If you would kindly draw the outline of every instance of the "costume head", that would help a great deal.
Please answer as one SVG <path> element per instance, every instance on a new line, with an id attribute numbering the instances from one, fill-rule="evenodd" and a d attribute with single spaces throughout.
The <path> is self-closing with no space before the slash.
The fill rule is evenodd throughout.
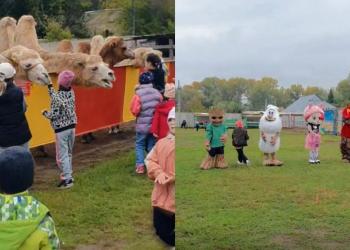
<path id="1" fill-rule="evenodd" d="M 23 192 L 32 186 L 33 182 L 34 170 L 34 162 L 31 153 L 27 150 L 22 147 L 14 146 L 6 149 L 0 153 L 0 192 L 7 194 L 13 194 Z"/>
<path id="2" fill-rule="evenodd" d="M 304 118 L 306 122 L 317 125 L 322 123 L 324 119 L 324 111 L 322 107 L 321 106 L 309 104 L 305 109 L 304 112 Z"/>
<path id="3" fill-rule="evenodd" d="M 221 109 L 217 108 L 213 108 L 209 110 L 209 118 L 213 126 L 218 126 L 222 124 L 224 119 L 224 111 Z"/>
<path id="4" fill-rule="evenodd" d="M 174 106 L 169 112 L 168 117 L 167 119 L 169 128 L 169 132 L 174 135 L 175 133 L 175 128 L 176 124 L 175 121 L 176 117 L 175 108 Z"/>
<path id="5" fill-rule="evenodd" d="M 73 79 L 74 79 L 75 75 L 72 71 L 66 70 L 61 72 L 60 73 L 58 76 L 58 84 L 63 87 L 69 89 L 71 87 Z"/>

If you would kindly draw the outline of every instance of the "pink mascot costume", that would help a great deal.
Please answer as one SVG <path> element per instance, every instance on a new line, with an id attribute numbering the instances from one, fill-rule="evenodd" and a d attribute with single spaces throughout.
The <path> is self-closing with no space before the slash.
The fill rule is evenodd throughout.
<path id="1" fill-rule="evenodd" d="M 309 163 L 312 164 L 318 164 L 321 162 L 318 158 L 319 154 L 319 150 L 321 139 L 320 130 L 320 126 L 324 120 L 324 112 L 322 107 L 317 105 L 309 105 L 305 108 L 304 113 L 304 118 L 307 124 L 307 133 L 305 141 L 305 148 L 309 150 Z"/>

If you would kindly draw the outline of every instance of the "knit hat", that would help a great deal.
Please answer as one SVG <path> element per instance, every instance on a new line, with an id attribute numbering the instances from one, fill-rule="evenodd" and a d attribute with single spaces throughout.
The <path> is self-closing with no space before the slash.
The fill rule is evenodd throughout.
<path id="1" fill-rule="evenodd" d="M 235 124 L 236 128 L 243 128 L 244 126 L 241 120 L 237 120 Z"/>
<path id="2" fill-rule="evenodd" d="M 72 71 L 66 70 L 64 71 L 62 71 L 58 76 L 58 84 L 66 88 L 70 88 L 73 80 L 75 76 L 75 75 Z"/>
<path id="3" fill-rule="evenodd" d="M 322 107 L 317 105 L 312 105 L 310 104 L 305 108 L 304 113 L 304 119 L 307 120 L 309 119 L 311 115 L 315 113 L 319 113 L 321 114 L 320 119 L 320 120 L 324 120 L 324 111 Z"/>
<path id="4" fill-rule="evenodd" d="M 169 111 L 168 116 L 168 120 L 171 119 L 175 119 L 176 117 L 175 107 L 174 107 Z"/>
<path id="5" fill-rule="evenodd" d="M 171 83 L 169 83 L 165 84 L 164 98 L 165 97 L 172 99 L 175 99 L 175 85 Z"/>
<path id="6" fill-rule="evenodd" d="M 16 71 L 14 67 L 9 63 L 0 63 L 0 80 L 3 81 L 6 79 L 9 79 L 14 77 L 16 73 Z"/>
<path id="7" fill-rule="evenodd" d="M 31 153 L 26 149 L 22 147 L 18 146 L 17 146 L 7 148 L 0 153 L 0 192 L 7 194 L 13 194 L 25 191 L 32 186 L 33 182 L 34 172 L 34 162 Z"/>
<path id="8" fill-rule="evenodd" d="M 141 85 L 145 84 L 149 84 L 153 82 L 154 78 L 152 72 L 148 71 L 143 73 L 142 73 L 139 78 L 139 82 Z"/>

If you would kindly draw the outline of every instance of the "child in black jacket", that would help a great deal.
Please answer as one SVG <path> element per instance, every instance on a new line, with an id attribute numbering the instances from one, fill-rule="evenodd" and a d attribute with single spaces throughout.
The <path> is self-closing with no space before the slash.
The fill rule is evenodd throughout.
<path id="1" fill-rule="evenodd" d="M 240 165 L 249 165 L 250 163 L 248 159 L 244 153 L 243 150 L 244 147 L 247 146 L 247 142 L 249 139 L 249 137 L 246 129 L 245 129 L 241 120 L 238 120 L 235 125 L 234 132 L 233 130 L 232 137 L 232 145 L 235 147 L 238 154 L 238 159 L 237 164 Z"/>

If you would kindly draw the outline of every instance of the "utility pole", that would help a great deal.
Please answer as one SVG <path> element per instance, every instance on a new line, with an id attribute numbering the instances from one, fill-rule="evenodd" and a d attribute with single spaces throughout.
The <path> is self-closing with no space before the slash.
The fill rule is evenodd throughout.
<path id="1" fill-rule="evenodd" d="M 178 80 L 178 84 L 177 91 L 178 89 L 177 94 L 178 94 L 177 99 L 178 109 L 177 107 L 177 112 L 181 112 L 181 89 L 180 80 Z"/>
<path id="2" fill-rule="evenodd" d="M 135 0 L 132 0 L 132 35 L 135 36 L 136 24 L 136 15 L 135 4 Z"/>

